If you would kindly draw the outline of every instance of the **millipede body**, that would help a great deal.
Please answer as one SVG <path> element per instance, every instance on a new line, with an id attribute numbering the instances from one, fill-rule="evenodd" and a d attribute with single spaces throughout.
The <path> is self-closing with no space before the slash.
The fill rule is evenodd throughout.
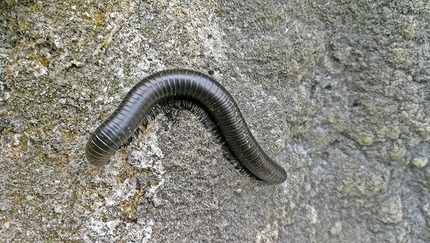
<path id="1" fill-rule="evenodd" d="M 128 140 L 158 104 L 171 100 L 189 100 L 197 103 L 209 113 L 229 148 L 246 169 L 259 179 L 272 183 L 282 183 L 287 177 L 286 171 L 263 151 L 251 133 L 236 103 L 227 90 L 211 77 L 200 72 L 184 69 L 174 69 L 159 72 L 145 78 L 138 83 L 131 89 L 115 111 L 97 128 L 91 136 L 86 146 L 86 158 L 92 165 L 101 166 L 107 164 L 113 153 Z"/>

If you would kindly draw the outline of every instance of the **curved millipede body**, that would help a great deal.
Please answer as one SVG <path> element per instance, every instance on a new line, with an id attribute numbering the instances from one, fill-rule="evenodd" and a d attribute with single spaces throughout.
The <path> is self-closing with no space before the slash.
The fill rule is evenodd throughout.
<path id="1" fill-rule="evenodd" d="M 184 99 L 197 102 L 209 112 L 229 148 L 246 169 L 258 178 L 271 183 L 282 183 L 287 177 L 285 170 L 267 155 L 261 148 L 251 133 L 235 101 L 222 85 L 209 76 L 195 71 L 183 69 L 173 69 L 159 72 L 145 78 L 132 88 L 112 115 L 97 128 L 89 140 L 86 147 L 86 157 L 91 164 L 98 166 L 107 164 L 112 154 L 129 139 L 151 112 L 154 107 L 161 103 L 171 99 Z"/>

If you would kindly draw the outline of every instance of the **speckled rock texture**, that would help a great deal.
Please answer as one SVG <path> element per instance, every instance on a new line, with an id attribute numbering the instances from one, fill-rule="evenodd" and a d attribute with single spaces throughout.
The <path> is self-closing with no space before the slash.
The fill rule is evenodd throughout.
<path id="1" fill-rule="evenodd" d="M 430 167 L 428 163 L 430 146 L 430 3 L 426 0 L 337 0 L 333 1 L 269 0 L 200 0 L 146 1 L 120 0 L 70 1 L 5 0 L 0 2 L 0 232 L 1 242 L 364 242 L 430 242 Z M 143 127 L 130 143 L 117 151 L 108 165 L 101 168 L 90 166 L 84 157 L 84 146 L 91 132 L 111 113 L 131 87 L 143 77 L 160 70 L 174 67 L 191 68 L 211 75 L 227 88 L 240 106 L 252 132 L 264 149 L 288 171 L 288 179 L 282 185 L 269 185 L 240 173 L 222 143 L 190 111 L 174 110 L 160 114 L 149 126 Z"/>

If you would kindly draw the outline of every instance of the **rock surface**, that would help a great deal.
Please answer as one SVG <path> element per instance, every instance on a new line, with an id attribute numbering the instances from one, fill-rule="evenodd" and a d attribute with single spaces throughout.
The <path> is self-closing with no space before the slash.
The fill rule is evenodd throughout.
<path id="1" fill-rule="evenodd" d="M 6 0 L 0 2 L 0 232 L 4 242 L 354 242 L 430 242 L 430 168 L 428 164 L 430 144 L 430 3 L 426 0 L 407 1 L 399 0 L 278 1 L 272 0 L 230 1 L 144 1 L 122 0 L 70 1 Z M 84 147 L 89 135 L 112 111 L 128 91 L 141 77 L 171 67 L 185 67 L 211 74 L 225 86 L 236 99 L 253 133 L 264 149 L 288 170 L 288 180 L 281 185 L 269 185 L 246 176 L 235 169 L 235 160 L 228 157 L 222 144 L 188 111 L 176 110 L 159 116 L 126 146 L 116 152 L 110 164 L 102 168 L 91 167 L 85 160 Z"/>

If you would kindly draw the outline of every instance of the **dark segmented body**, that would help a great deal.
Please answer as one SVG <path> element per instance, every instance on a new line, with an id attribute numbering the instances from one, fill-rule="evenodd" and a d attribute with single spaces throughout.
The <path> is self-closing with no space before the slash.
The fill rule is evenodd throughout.
<path id="1" fill-rule="evenodd" d="M 226 90 L 219 83 L 209 76 L 195 71 L 183 69 L 173 69 L 159 72 L 145 78 L 132 88 L 112 115 L 101 124 L 92 135 L 86 146 L 86 157 L 91 164 L 98 166 L 107 164 L 112 154 L 129 139 L 156 105 L 167 100 L 184 98 L 194 100 L 199 103 L 210 112 L 216 124 L 230 149 L 243 166 L 258 178 L 271 183 L 282 183 L 287 177 L 285 170 L 267 155 L 261 148 L 251 133 L 235 101 Z"/>

